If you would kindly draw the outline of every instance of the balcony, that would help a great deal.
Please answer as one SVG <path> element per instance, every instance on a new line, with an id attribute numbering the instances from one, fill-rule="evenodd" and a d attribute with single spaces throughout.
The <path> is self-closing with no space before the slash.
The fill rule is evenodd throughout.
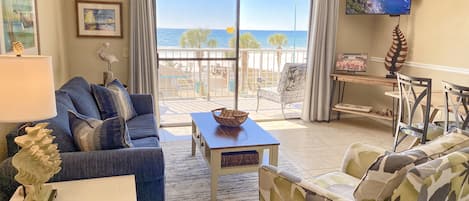
<path id="1" fill-rule="evenodd" d="M 228 60 L 194 61 L 183 59 L 200 57 L 205 58 L 223 58 L 229 55 L 233 55 L 233 49 L 225 48 L 205 48 L 201 49 L 185 48 L 159 48 L 158 52 L 161 58 L 181 58 L 181 60 L 159 61 L 159 104 L 162 124 L 181 124 L 191 122 L 189 113 L 208 111 L 222 107 L 233 108 L 235 92 L 235 62 Z M 306 62 L 306 49 L 240 49 L 239 72 L 239 96 L 238 109 L 249 112 L 252 119 L 260 120 L 283 119 L 281 105 L 277 103 L 263 99 L 260 100 L 260 110 L 256 113 L 258 80 L 262 78 L 263 82 L 262 87 L 276 87 L 280 79 L 282 68 L 285 63 L 301 63 Z M 286 106 L 285 115 L 289 118 L 297 118 L 301 115 L 302 103 L 297 103 Z"/>

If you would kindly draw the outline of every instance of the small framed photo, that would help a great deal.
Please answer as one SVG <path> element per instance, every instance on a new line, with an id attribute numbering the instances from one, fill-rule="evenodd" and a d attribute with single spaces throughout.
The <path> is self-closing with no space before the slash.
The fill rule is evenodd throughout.
<path id="1" fill-rule="evenodd" d="M 336 64 L 336 71 L 359 72 L 366 72 L 368 55 L 365 53 L 343 53 L 337 55 Z"/>
<path id="2" fill-rule="evenodd" d="M 123 29 L 122 26 L 122 6 L 121 2 L 104 2 L 82 1 L 76 1 L 77 17 L 77 37 L 113 37 L 122 38 Z"/>

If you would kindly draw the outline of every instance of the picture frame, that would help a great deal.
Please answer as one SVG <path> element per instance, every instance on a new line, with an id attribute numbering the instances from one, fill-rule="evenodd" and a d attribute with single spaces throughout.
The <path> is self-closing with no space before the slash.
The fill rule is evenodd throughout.
<path id="1" fill-rule="evenodd" d="M 77 37 L 102 37 L 121 38 L 123 37 L 122 16 L 122 2 L 107 2 L 85 1 L 76 1 L 77 32 Z"/>
<path id="2" fill-rule="evenodd" d="M 24 50 L 23 54 L 28 55 L 40 55 L 39 28 L 37 13 L 37 0 L 0 0 L 0 54 L 14 54 L 12 47 L 12 42 L 17 41 L 21 42 L 24 46 Z"/>
<path id="3" fill-rule="evenodd" d="M 368 54 L 366 53 L 340 53 L 338 54 L 337 54 L 335 70 L 337 71 L 356 72 L 366 72 L 367 66 Z"/>

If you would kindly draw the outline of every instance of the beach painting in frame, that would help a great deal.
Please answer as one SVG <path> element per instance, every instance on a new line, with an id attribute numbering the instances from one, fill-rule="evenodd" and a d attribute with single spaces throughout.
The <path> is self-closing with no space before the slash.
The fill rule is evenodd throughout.
<path id="1" fill-rule="evenodd" d="M 337 55 L 336 64 L 336 71 L 357 72 L 366 72 L 368 55 L 365 53 L 342 53 L 344 54 L 339 54 Z"/>
<path id="2" fill-rule="evenodd" d="M 122 26 L 121 3 L 119 2 L 99 2 L 81 1 L 77 1 L 77 32 L 78 37 L 122 37 Z"/>
<path id="3" fill-rule="evenodd" d="M 38 32 L 36 0 L 0 0 L 0 54 L 13 54 L 12 46 L 12 42 L 17 41 L 22 43 L 25 49 L 24 54 L 36 55 L 40 54 L 39 47 Z"/>

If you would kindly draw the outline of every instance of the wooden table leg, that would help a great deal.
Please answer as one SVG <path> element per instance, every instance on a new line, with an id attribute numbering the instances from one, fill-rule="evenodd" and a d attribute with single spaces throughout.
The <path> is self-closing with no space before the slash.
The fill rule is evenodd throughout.
<path id="1" fill-rule="evenodd" d="M 192 156 L 195 156 L 196 148 L 196 144 L 195 139 L 194 139 L 197 134 L 196 132 L 197 132 L 196 126 L 194 122 L 192 120 Z"/>
<path id="2" fill-rule="evenodd" d="M 211 155 L 210 153 L 211 159 L 210 157 L 211 175 L 211 199 L 212 201 L 216 201 L 216 198 L 218 186 L 218 179 L 219 173 L 221 169 L 221 151 L 217 150 L 210 150 Z"/>
<path id="3" fill-rule="evenodd" d="M 269 164 L 274 166 L 278 166 L 278 145 L 274 145 L 270 147 L 269 152 Z"/>

